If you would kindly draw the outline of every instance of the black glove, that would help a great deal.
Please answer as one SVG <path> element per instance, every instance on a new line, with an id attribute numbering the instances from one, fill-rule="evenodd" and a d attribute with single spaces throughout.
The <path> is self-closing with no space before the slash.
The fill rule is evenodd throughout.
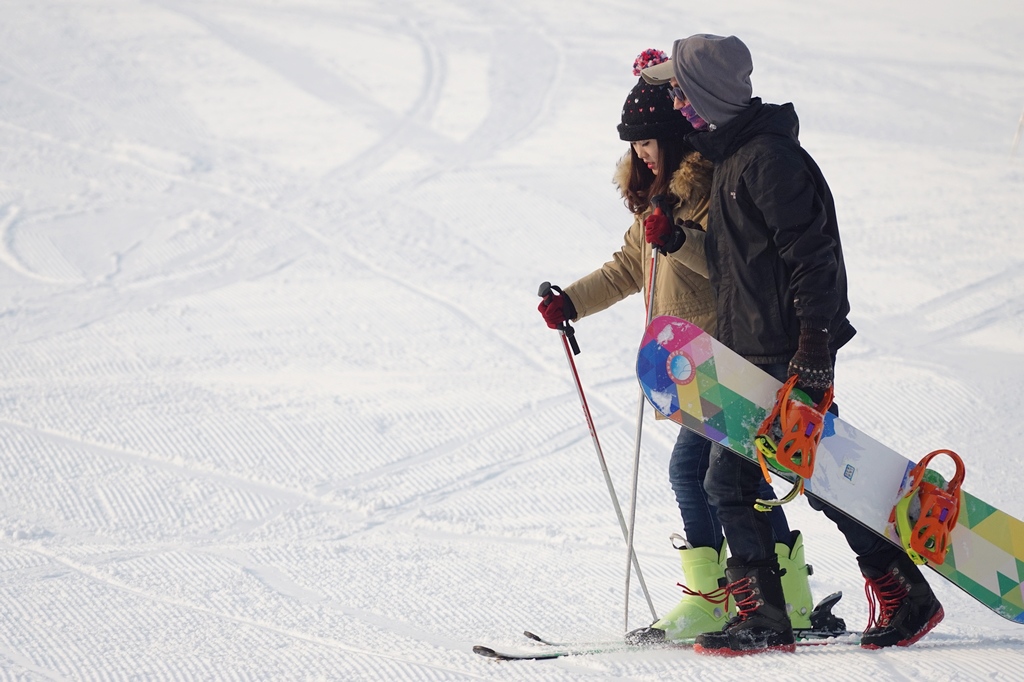
<path id="1" fill-rule="evenodd" d="M 819 393 L 825 391 L 832 385 L 834 378 L 833 362 L 829 348 L 829 332 L 824 326 L 815 324 L 811 326 L 801 326 L 797 352 L 790 361 L 788 369 L 789 375 L 798 375 L 797 387 L 813 393 Z"/>

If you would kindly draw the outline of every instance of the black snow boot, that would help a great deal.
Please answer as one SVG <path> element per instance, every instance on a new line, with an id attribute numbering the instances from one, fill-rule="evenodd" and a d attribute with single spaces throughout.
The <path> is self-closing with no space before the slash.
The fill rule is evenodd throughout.
<path id="1" fill-rule="evenodd" d="M 777 560 L 773 558 L 764 565 L 743 565 L 730 558 L 726 570 L 726 577 L 729 583 L 726 589 L 735 601 L 737 614 L 728 621 L 722 631 L 698 635 L 694 647 L 695 652 L 709 655 L 736 656 L 776 651 L 795 652 L 795 638 L 789 617 L 786 611 L 786 603 L 781 584 L 781 572 Z"/>
<path id="2" fill-rule="evenodd" d="M 943 609 L 920 570 L 905 553 L 900 552 L 898 556 L 883 567 L 877 566 L 879 557 L 859 557 L 858 562 L 866 581 L 865 592 L 869 602 L 870 611 L 868 625 L 861 638 L 861 646 L 870 650 L 893 646 L 910 646 L 924 636 L 942 620 L 944 615 Z"/>

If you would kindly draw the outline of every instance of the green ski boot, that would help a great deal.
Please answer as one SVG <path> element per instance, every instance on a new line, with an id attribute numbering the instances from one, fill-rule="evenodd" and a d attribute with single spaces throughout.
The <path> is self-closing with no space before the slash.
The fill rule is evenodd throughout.
<path id="1" fill-rule="evenodd" d="M 811 616 L 814 604 L 807 576 L 812 574 L 812 567 L 805 564 L 803 536 L 799 531 L 793 530 L 788 545 L 779 541 L 775 546 L 780 568 L 785 570 L 781 579 L 786 605 L 786 609 L 792 624 L 792 628 L 796 631 L 812 629 Z"/>
<path id="2" fill-rule="evenodd" d="M 718 552 L 713 547 L 679 548 L 675 541 L 683 539 L 677 534 L 673 534 L 674 546 L 679 549 L 685 582 L 683 598 L 673 609 L 651 626 L 634 630 L 626 635 L 627 643 L 640 646 L 671 641 L 689 641 L 704 632 L 723 629 L 729 615 L 727 597 L 723 589 L 725 581 L 725 568 L 727 551 L 725 541 Z"/>

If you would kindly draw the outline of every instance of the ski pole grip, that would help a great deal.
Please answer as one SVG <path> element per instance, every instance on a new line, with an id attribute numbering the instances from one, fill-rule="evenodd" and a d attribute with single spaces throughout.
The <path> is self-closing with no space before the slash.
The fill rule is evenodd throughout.
<path id="1" fill-rule="evenodd" d="M 668 215 L 666 210 L 668 206 L 667 202 L 668 200 L 667 196 L 663 194 L 659 194 L 651 197 L 651 204 L 654 208 L 653 213 L 655 215 Z M 652 259 L 662 250 L 659 247 L 652 245 Z"/>
<path id="2" fill-rule="evenodd" d="M 558 328 L 566 338 L 570 345 L 574 355 L 579 355 L 581 351 L 575 337 L 575 331 L 567 319 L 561 323 Z M 550 303 L 553 296 L 557 295 L 561 296 L 565 294 L 562 289 L 556 285 L 552 285 L 549 281 L 542 282 L 538 290 L 538 296 L 544 299 L 545 303 Z"/>
<path id="3" fill-rule="evenodd" d="M 651 198 L 651 204 L 654 208 L 654 214 L 666 215 L 667 201 L 667 197 L 661 193 Z"/>

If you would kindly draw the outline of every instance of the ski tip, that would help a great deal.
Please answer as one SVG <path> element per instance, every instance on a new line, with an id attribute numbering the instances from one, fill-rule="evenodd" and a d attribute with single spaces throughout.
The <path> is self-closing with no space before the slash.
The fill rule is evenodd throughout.
<path id="1" fill-rule="evenodd" d="M 572 654 L 572 652 L 559 650 L 551 651 L 524 652 L 510 653 L 503 653 L 486 646 L 477 645 L 472 648 L 474 653 L 494 660 L 505 661 L 542 660 L 553 659 Z"/>
<path id="2" fill-rule="evenodd" d="M 539 642 L 544 642 L 544 640 L 539 636 L 529 631 L 523 631 L 523 635 L 529 639 Z"/>

